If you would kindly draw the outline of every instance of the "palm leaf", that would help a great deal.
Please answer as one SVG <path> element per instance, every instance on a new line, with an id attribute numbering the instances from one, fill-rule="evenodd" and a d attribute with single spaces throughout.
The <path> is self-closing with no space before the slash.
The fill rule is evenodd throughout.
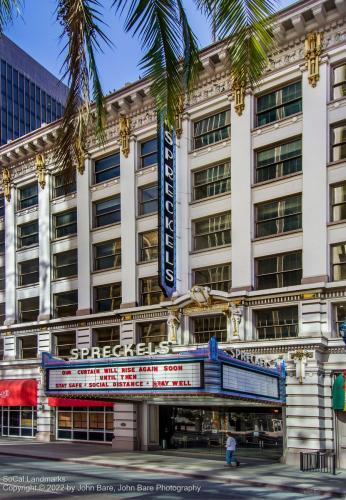
<path id="1" fill-rule="evenodd" d="M 101 42 L 111 43 L 100 27 L 101 22 L 100 11 L 101 3 L 97 0 L 58 0 L 57 17 L 62 27 L 62 38 L 66 38 L 66 43 L 63 50 L 66 54 L 63 66 L 65 76 L 68 80 L 69 90 L 65 107 L 65 112 L 59 129 L 56 153 L 56 163 L 59 170 L 63 172 L 66 177 L 71 177 L 74 172 L 75 166 L 83 162 L 86 140 L 87 129 L 91 122 L 90 102 L 92 98 L 95 103 L 96 125 L 96 134 L 101 140 L 104 127 L 105 109 L 102 89 L 96 64 L 95 52 L 101 49 Z"/>
<path id="2" fill-rule="evenodd" d="M 227 42 L 229 62 L 234 80 L 246 85 L 254 86 L 260 79 L 266 66 L 268 58 L 268 52 L 272 49 L 275 42 L 272 31 L 272 25 L 274 13 L 279 4 L 279 0 L 213 0 L 211 5 L 211 0 L 195 0 L 200 8 L 204 8 L 214 22 L 216 33 Z"/>
<path id="3" fill-rule="evenodd" d="M 4 29 L 8 24 L 12 22 L 15 15 L 21 14 L 21 2 L 18 0 L 0 0 L 0 33 L 3 33 Z"/>
<path id="4" fill-rule="evenodd" d="M 178 0 L 114 0 L 113 4 L 116 10 L 125 15 L 125 30 L 140 39 L 145 54 L 140 62 L 140 66 L 146 77 L 152 80 L 152 93 L 155 99 L 158 112 L 163 113 L 169 123 L 173 125 L 175 116 L 179 110 L 179 96 L 192 88 L 198 74 L 200 67 L 196 38 L 191 29 L 182 2 Z"/>

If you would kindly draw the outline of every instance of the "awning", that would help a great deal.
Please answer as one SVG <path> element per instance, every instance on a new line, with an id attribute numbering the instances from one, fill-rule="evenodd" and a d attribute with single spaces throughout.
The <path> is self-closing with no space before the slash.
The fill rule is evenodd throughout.
<path id="1" fill-rule="evenodd" d="M 0 406 L 37 406 L 37 380 L 33 379 L 25 379 L 11 380 L 0 380 Z"/>
<path id="2" fill-rule="evenodd" d="M 60 407 L 64 406 L 69 407 L 97 407 L 104 406 L 111 407 L 115 404 L 111 401 L 106 401 L 92 400 L 65 398 L 59 398 L 49 397 L 48 402 L 49 406 L 56 407 Z"/>
<path id="3" fill-rule="evenodd" d="M 346 371 L 342 374 L 340 373 L 336 378 L 333 385 L 332 392 L 332 401 L 334 410 L 346 410 Z"/>

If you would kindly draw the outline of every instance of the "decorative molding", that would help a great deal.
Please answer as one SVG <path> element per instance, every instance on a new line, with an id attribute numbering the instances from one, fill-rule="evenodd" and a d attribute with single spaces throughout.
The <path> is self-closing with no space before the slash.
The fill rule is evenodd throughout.
<path id="1" fill-rule="evenodd" d="M 12 185 L 11 174 L 8 168 L 3 168 L 2 173 L 2 182 L 3 192 L 5 197 L 8 202 L 10 202 L 11 198 L 11 189 Z"/>
<path id="2" fill-rule="evenodd" d="M 185 100 L 184 95 L 181 95 L 179 99 L 178 110 L 175 116 L 175 131 L 177 139 L 180 139 L 182 135 L 183 130 L 182 129 L 182 125 L 184 109 Z"/>
<path id="3" fill-rule="evenodd" d="M 127 158 L 129 154 L 130 149 L 129 145 L 130 129 L 130 119 L 124 115 L 120 115 L 119 120 L 119 127 L 120 145 L 122 154 Z"/>
<path id="4" fill-rule="evenodd" d="M 312 32 L 307 35 L 305 40 L 304 47 L 304 54 L 306 61 L 306 65 L 308 72 L 308 80 L 313 89 L 317 84 L 320 78 L 320 58 L 322 50 L 322 45 L 323 33 L 317 32 Z"/>
<path id="5" fill-rule="evenodd" d="M 77 166 L 77 170 L 80 175 L 83 175 L 85 170 L 85 166 L 86 154 L 85 149 L 82 144 L 80 140 L 78 140 L 76 146 L 76 154 Z"/>
<path id="6" fill-rule="evenodd" d="M 38 183 L 43 191 L 44 187 L 45 189 L 46 181 L 46 177 L 47 171 L 45 165 L 45 159 L 44 154 L 40 153 L 36 155 L 35 162 L 36 173 L 38 181 Z"/>
<path id="7" fill-rule="evenodd" d="M 241 116 L 245 108 L 245 95 L 246 89 L 245 84 L 238 79 L 232 79 L 232 95 L 234 99 L 234 109 L 238 116 Z"/>

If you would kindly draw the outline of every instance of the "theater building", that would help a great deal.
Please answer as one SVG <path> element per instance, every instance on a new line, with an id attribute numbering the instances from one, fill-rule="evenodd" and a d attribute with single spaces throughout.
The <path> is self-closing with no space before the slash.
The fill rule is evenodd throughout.
<path id="1" fill-rule="evenodd" d="M 157 118 L 146 80 L 135 82 L 106 97 L 108 116 L 104 148 L 91 136 L 84 165 L 68 185 L 55 171 L 53 151 L 58 123 L 49 124 L 0 148 L 2 183 L 0 231 L 0 309 L 1 313 L 0 410 L 2 435 L 111 443 L 117 450 L 154 449 L 160 447 L 220 449 L 227 429 L 236 432 L 240 447 L 275 451 L 286 463 L 296 463 L 301 450 L 336 450 L 340 466 L 346 466 L 346 412 L 341 400 L 345 393 L 341 376 L 346 366 L 345 346 L 342 338 L 346 311 L 346 1 L 310 0 L 298 2 L 279 14 L 274 30 L 280 47 L 270 55 L 268 67 L 258 88 L 231 90 L 222 41 L 202 50 L 203 69 L 198 86 L 184 103 L 173 143 L 174 182 L 168 189 L 173 217 L 167 226 L 161 208 L 164 191 L 162 152 L 157 136 Z M 166 298 L 161 292 L 162 272 L 172 294 Z M 161 235 L 170 230 L 171 234 L 163 241 Z"/>

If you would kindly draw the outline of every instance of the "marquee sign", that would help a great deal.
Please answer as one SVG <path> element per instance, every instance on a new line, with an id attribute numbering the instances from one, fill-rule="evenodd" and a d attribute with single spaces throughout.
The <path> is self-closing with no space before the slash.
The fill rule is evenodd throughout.
<path id="1" fill-rule="evenodd" d="M 86 366 L 77 368 L 50 369 L 47 384 L 48 391 L 58 391 L 62 390 L 70 393 L 88 391 L 106 391 L 113 394 L 120 391 L 133 390 L 140 392 L 155 389 L 163 390 L 170 389 L 199 389 L 201 386 L 201 362 L 165 362 L 152 364 L 144 363 L 132 365 L 130 364 L 111 364 L 108 366 L 98 366 L 90 367 Z"/>
<path id="2" fill-rule="evenodd" d="M 277 377 L 261 373 L 249 371 L 243 368 L 240 368 L 222 363 L 222 388 L 227 391 L 227 390 L 237 392 L 240 394 L 246 392 L 247 394 L 251 394 L 255 396 L 262 396 L 275 399 L 279 399 L 279 381 Z"/>
<path id="3" fill-rule="evenodd" d="M 159 115 L 158 120 L 158 149 L 159 167 L 158 171 L 159 181 L 159 283 L 165 297 L 171 297 L 176 290 L 176 151 L 176 138 L 174 130 L 170 128 L 164 123 L 163 119 Z"/>

